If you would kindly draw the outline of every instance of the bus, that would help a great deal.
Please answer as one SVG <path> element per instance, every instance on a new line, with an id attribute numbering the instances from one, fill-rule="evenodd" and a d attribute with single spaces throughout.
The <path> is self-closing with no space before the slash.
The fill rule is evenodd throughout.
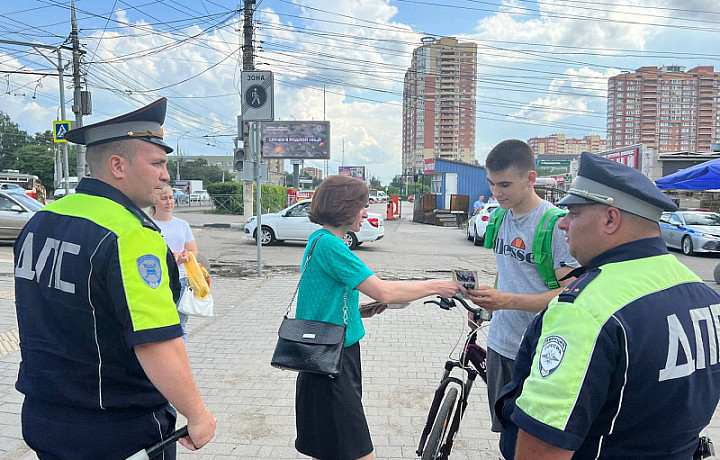
<path id="1" fill-rule="evenodd" d="M 0 183 L 10 183 L 20 185 L 26 192 L 26 194 L 32 198 L 36 198 L 36 190 L 35 186 L 38 176 L 29 174 L 23 174 L 16 170 L 3 170 L 0 174 Z"/>

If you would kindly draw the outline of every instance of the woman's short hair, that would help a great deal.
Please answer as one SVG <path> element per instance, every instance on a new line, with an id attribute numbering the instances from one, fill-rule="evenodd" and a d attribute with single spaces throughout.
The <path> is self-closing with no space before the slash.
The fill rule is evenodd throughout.
<path id="1" fill-rule="evenodd" d="M 161 192 L 161 194 L 166 194 L 164 193 L 171 192 L 174 196 L 174 191 L 170 184 L 168 182 L 164 182 L 163 185 Z"/>
<path id="2" fill-rule="evenodd" d="M 363 209 L 369 200 L 369 191 L 367 185 L 362 180 L 348 176 L 337 175 L 328 177 L 317 188 L 312 200 L 311 209 L 308 216 L 311 221 L 320 225 L 326 224 L 336 227 L 350 224 L 359 211 Z"/>

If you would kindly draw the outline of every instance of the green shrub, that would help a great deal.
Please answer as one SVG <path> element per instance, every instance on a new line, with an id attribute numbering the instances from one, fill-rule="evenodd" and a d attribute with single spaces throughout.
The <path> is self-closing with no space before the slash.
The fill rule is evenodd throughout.
<path id="1" fill-rule="evenodd" d="M 210 195 L 216 194 L 219 195 L 223 195 L 238 194 L 242 195 L 243 191 L 243 184 L 238 182 L 215 182 L 207 185 L 207 190 Z"/>
<path id="2" fill-rule="evenodd" d="M 222 182 L 209 184 L 206 189 L 211 196 L 217 213 L 222 213 L 243 214 L 243 184 L 236 182 Z M 287 188 L 282 186 L 263 184 L 261 191 L 262 213 L 276 212 L 283 209 L 287 206 Z M 253 185 L 253 198 L 255 198 L 255 192 L 256 188 Z"/>

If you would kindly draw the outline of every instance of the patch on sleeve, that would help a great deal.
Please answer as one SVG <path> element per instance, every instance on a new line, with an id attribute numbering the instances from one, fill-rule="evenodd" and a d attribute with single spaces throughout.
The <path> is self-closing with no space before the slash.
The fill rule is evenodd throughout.
<path id="1" fill-rule="evenodd" d="M 150 287 L 154 289 L 160 285 L 162 278 L 162 272 L 160 259 L 156 256 L 152 254 L 147 254 L 138 258 L 136 262 L 137 264 L 139 274 L 143 281 Z"/>
<path id="2" fill-rule="evenodd" d="M 545 378 L 552 374 L 559 366 L 563 359 L 567 346 L 566 342 L 561 336 L 553 335 L 545 338 L 539 357 L 539 370 L 541 377 Z"/>

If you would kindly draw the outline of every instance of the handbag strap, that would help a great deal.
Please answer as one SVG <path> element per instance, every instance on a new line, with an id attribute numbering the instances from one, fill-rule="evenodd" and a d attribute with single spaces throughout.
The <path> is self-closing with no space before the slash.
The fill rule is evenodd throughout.
<path id="1" fill-rule="evenodd" d="M 300 283 L 307 267 L 310 261 L 314 248 L 318 241 L 325 234 L 320 234 L 312 243 L 309 249 L 300 273 L 300 278 L 297 285 L 293 295 L 286 310 L 284 317 L 286 318 L 289 316 L 293 302 L 294 302 L 299 291 Z M 345 288 L 343 294 L 343 319 L 345 326 L 347 323 L 348 313 L 347 302 L 347 288 Z"/>

